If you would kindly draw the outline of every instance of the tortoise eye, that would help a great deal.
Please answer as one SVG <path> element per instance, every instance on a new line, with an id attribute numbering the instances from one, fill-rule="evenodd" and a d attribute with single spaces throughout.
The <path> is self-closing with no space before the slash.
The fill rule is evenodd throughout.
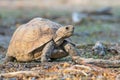
<path id="1" fill-rule="evenodd" d="M 68 28 L 70 27 L 66 27 L 66 30 L 70 29 Z"/>

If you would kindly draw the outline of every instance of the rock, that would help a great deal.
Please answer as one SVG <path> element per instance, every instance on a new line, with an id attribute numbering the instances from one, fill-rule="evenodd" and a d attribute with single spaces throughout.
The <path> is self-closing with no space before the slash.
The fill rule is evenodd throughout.
<path id="1" fill-rule="evenodd" d="M 83 19 L 87 17 L 87 14 L 75 12 L 73 12 L 72 15 L 72 19 L 73 23 L 78 24 L 76 23 L 80 23 L 84 20 Z"/>
<path id="2" fill-rule="evenodd" d="M 94 52 L 95 53 L 101 56 L 105 55 L 107 50 L 103 43 L 99 41 L 97 41 L 95 45 L 95 47 L 94 45 L 92 49 Z"/>

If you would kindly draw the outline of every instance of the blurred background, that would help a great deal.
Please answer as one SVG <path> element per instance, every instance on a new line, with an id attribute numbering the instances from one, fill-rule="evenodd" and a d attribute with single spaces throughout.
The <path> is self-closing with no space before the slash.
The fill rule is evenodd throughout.
<path id="1" fill-rule="evenodd" d="M 73 36 L 71 37 L 74 43 L 78 44 L 89 43 L 94 43 L 97 41 L 101 41 L 107 43 L 116 43 L 120 42 L 120 0 L 0 0 L 0 47 L 7 49 L 9 42 L 10 39 L 15 29 L 21 25 L 22 24 L 26 23 L 32 19 L 36 17 L 39 17 L 46 18 L 59 23 L 63 25 L 67 25 L 70 24 L 75 26 L 75 32 Z"/>

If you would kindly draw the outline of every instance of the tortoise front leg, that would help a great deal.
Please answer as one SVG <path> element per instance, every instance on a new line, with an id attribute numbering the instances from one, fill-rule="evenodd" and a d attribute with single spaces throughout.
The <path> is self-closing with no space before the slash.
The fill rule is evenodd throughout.
<path id="1" fill-rule="evenodd" d="M 54 43 L 55 42 L 52 41 L 48 42 L 45 46 L 42 51 L 41 60 L 41 62 L 46 62 L 50 61 L 50 56 L 54 48 Z"/>
<path id="2" fill-rule="evenodd" d="M 62 45 L 61 46 L 64 51 L 69 54 L 72 58 L 73 60 L 73 57 L 79 56 L 78 52 L 77 51 L 75 46 L 69 42 L 68 41 L 64 41 Z"/>

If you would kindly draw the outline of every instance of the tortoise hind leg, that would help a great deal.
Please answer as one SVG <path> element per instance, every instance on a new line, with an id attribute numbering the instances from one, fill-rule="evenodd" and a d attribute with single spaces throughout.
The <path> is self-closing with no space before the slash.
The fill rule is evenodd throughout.
<path id="1" fill-rule="evenodd" d="M 10 56 L 6 56 L 5 59 L 4 63 L 5 61 L 5 63 L 8 62 L 12 62 L 16 59 L 14 57 Z"/>

